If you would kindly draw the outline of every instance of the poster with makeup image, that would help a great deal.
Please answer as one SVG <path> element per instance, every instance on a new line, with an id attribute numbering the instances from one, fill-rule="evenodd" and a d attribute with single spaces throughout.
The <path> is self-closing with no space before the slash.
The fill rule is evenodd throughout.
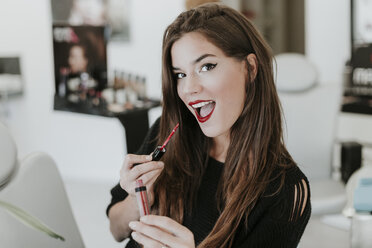
<path id="1" fill-rule="evenodd" d="M 129 17 L 131 0 L 51 0 L 52 15 L 53 23 L 61 23 L 74 25 L 108 26 L 110 34 L 110 40 L 119 41 L 129 41 L 130 37 L 130 22 Z"/>
<path id="2" fill-rule="evenodd" d="M 55 109 L 60 110 L 65 110 L 84 113 L 93 113 L 100 108 L 105 108 L 104 101 L 101 96 L 102 91 L 107 87 L 107 64 L 106 47 L 107 41 L 105 27 L 97 26 L 73 26 L 69 25 L 55 24 L 53 27 L 53 45 L 54 61 L 55 83 L 55 96 L 58 101 L 54 104 Z"/>

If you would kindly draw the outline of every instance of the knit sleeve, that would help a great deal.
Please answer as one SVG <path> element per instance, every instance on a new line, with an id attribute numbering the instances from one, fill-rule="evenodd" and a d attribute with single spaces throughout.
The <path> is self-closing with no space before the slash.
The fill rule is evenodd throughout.
<path id="1" fill-rule="evenodd" d="M 310 191 L 308 180 L 299 169 L 295 172 L 288 173 L 285 183 L 280 192 L 272 196 L 263 197 L 261 201 L 257 205 L 252 213 L 253 225 L 249 228 L 247 232 L 243 232 L 245 236 L 239 235 L 240 242 L 237 242 L 234 248 L 253 247 L 271 247 L 296 248 L 305 229 L 311 214 Z"/>
<path id="2" fill-rule="evenodd" d="M 158 118 L 152 126 L 148 132 L 146 136 L 144 141 L 139 149 L 136 153 L 137 154 L 149 154 L 155 149 L 156 145 L 157 145 L 156 140 L 159 130 L 160 122 L 160 118 Z M 111 189 L 111 201 L 108 206 L 106 210 L 106 214 L 108 217 L 108 213 L 111 207 L 115 204 L 119 202 L 124 200 L 128 195 L 128 194 L 125 190 L 121 188 L 119 182 L 116 186 Z"/>

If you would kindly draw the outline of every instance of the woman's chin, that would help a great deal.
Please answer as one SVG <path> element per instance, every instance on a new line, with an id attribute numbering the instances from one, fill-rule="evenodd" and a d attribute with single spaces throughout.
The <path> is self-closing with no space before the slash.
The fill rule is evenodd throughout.
<path id="1" fill-rule="evenodd" d="M 205 127 L 205 126 L 203 127 L 202 123 L 199 123 L 201 130 L 205 136 L 210 137 L 208 138 L 213 138 L 219 136 L 220 134 L 220 132 L 214 128 L 210 127 Z"/>

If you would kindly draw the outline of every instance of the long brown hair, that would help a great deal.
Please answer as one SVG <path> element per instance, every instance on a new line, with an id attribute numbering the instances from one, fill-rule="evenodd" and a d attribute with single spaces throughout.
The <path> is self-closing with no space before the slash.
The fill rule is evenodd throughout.
<path id="1" fill-rule="evenodd" d="M 243 222 L 246 226 L 249 215 L 273 175 L 274 169 L 281 168 L 281 172 L 273 176 L 280 177 L 283 183 L 285 174 L 283 169 L 294 164 L 283 143 L 282 132 L 281 111 L 280 104 L 273 79 L 272 56 L 271 50 L 262 37 L 249 20 L 235 10 L 220 4 L 206 4 L 180 14 L 172 24 L 166 29 L 163 39 L 162 72 L 163 109 L 160 126 L 159 140 L 165 140 L 170 130 L 179 122 L 180 126 L 163 159 L 165 167 L 155 184 L 154 190 L 156 197 L 154 206 L 159 214 L 169 216 L 182 224 L 185 210 L 192 211 L 193 206 L 200 183 L 208 162 L 208 155 L 212 140 L 203 134 L 195 118 L 180 99 L 177 92 L 177 82 L 172 71 L 171 49 L 173 44 L 185 34 L 191 32 L 198 32 L 223 51 L 226 56 L 235 58 L 240 61 L 245 60 L 248 54 L 252 53 L 256 54 L 258 65 L 256 78 L 248 78 L 246 84 L 246 97 L 242 113 L 231 129 L 230 142 L 217 196 L 220 203 L 219 208 L 221 213 L 213 229 L 198 247 L 231 247 L 239 224 Z M 249 73 L 251 69 L 247 62 L 247 69 Z"/>

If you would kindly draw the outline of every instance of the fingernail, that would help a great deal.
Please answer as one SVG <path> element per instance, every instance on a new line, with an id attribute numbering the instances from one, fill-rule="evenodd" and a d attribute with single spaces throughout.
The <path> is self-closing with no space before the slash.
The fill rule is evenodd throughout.
<path id="1" fill-rule="evenodd" d="M 136 227 L 136 224 L 133 222 L 129 222 L 129 226 L 132 230 L 133 229 Z"/>
<path id="2" fill-rule="evenodd" d="M 136 232 L 132 232 L 131 235 L 133 238 L 134 239 L 135 239 L 139 236 L 138 235 Z"/>
<path id="3" fill-rule="evenodd" d="M 151 155 L 147 155 L 146 158 L 148 160 L 152 160 L 152 156 Z"/>
<path id="4" fill-rule="evenodd" d="M 142 216 L 141 218 L 140 216 L 140 221 L 145 222 L 146 222 L 147 218 L 146 216 Z"/>

